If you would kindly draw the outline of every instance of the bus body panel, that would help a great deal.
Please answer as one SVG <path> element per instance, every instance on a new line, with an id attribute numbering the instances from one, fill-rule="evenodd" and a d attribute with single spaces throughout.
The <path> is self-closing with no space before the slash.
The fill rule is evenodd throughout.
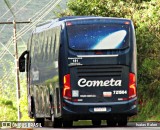
<path id="1" fill-rule="evenodd" d="M 131 20 L 116 18 L 94 17 L 69 17 L 51 21 L 51 23 L 37 27 L 35 31 L 33 32 L 31 40 L 28 45 L 29 58 L 27 61 L 27 75 L 29 103 L 30 109 L 29 108 L 30 117 L 39 118 L 51 118 L 52 114 L 56 118 L 60 118 L 64 120 L 96 119 L 107 119 L 113 116 L 131 116 L 137 114 L 137 95 L 133 98 L 129 98 L 129 79 L 130 74 L 135 74 L 135 84 L 137 89 L 137 83 L 136 42 L 134 28 Z M 94 34 L 91 30 L 92 37 L 97 37 L 99 43 L 103 44 L 106 39 L 111 41 L 116 37 L 120 35 L 124 37 L 123 41 L 121 41 L 122 47 L 104 46 L 95 45 L 92 47 L 90 43 L 95 42 L 95 39 L 91 42 L 87 41 L 89 33 L 87 31 L 90 29 L 97 29 L 97 34 Z M 65 98 L 64 96 L 65 76 L 70 76 L 70 86 L 69 90 L 70 98 Z M 110 30 L 102 29 L 106 33 L 100 32 L 103 25 L 106 29 L 108 26 Z M 89 28 L 86 30 L 87 36 L 84 35 L 85 28 Z M 78 40 L 75 37 L 83 37 Z M 90 45 L 86 46 L 85 44 L 89 43 Z M 103 34 L 108 33 L 106 36 Z"/>
<path id="2" fill-rule="evenodd" d="M 59 63 L 58 65 L 59 54 L 60 38 L 61 26 L 59 26 L 51 30 L 44 32 L 34 33 L 32 37 L 32 41 L 30 50 L 30 59 L 31 64 L 29 70 L 30 70 L 28 78 L 30 81 L 28 82 L 30 90 L 30 96 L 33 97 L 34 107 L 33 105 L 35 113 L 34 117 L 36 118 L 43 117 L 49 118 L 51 115 L 51 107 L 54 108 L 53 106 L 55 106 L 52 104 L 56 104 L 55 113 L 56 115 L 60 115 L 61 111 L 60 107 L 60 96 L 59 75 Z M 56 97 L 55 95 L 56 92 Z"/>
<path id="3" fill-rule="evenodd" d="M 105 20 L 100 20 L 94 19 L 96 20 L 79 20 L 67 21 L 66 24 L 73 24 L 67 26 L 77 26 L 83 24 L 108 24 L 106 23 L 113 24 L 123 25 L 127 22 L 131 23 L 128 25 L 129 31 L 129 47 L 124 49 L 114 50 L 83 50 L 77 50 L 70 48 L 67 42 L 66 42 L 68 50 L 68 55 L 64 58 L 68 58 L 68 65 L 69 71 L 67 68 L 67 73 L 70 74 L 71 81 L 70 82 L 71 87 L 72 99 L 68 100 L 63 99 L 64 106 L 62 110 L 64 116 L 63 118 L 74 120 L 83 119 L 94 119 L 95 117 L 101 119 L 105 119 L 111 115 L 115 116 L 119 115 L 123 115 L 130 116 L 137 114 L 137 97 L 132 99 L 128 99 L 129 93 L 128 95 L 129 75 L 130 73 L 137 74 L 136 61 L 136 47 L 134 30 L 132 22 L 127 20 Z M 93 110 L 97 108 L 105 110 L 100 111 Z"/>

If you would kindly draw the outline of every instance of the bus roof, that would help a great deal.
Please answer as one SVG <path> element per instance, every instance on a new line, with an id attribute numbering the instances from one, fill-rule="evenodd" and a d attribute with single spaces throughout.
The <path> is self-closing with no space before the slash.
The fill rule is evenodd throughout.
<path id="1" fill-rule="evenodd" d="M 132 21 L 129 19 L 123 18 L 113 17 L 109 17 L 95 16 L 67 16 L 65 17 L 59 18 L 58 21 L 67 21 L 78 20 L 82 19 L 86 20 L 89 19 L 87 20 L 92 19 L 100 19 L 113 20 L 125 20 L 129 21 L 127 20 Z"/>
<path id="2" fill-rule="evenodd" d="M 52 20 L 48 22 L 48 21 L 45 23 L 41 23 L 38 25 L 36 27 L 35 31 L 32 33 L 40 32 L 49 28 L 53 25 L 58 23 L 61 24 L 65 22 L 73 21 L 84 20 L 88 20 L 97 19 L 101 20 L 99 19 L 103 20 L 101 19 L 105 20 L 118 21 L 116 20 L 123 21 L 131 21 L 131 20 L 124 18 L 110 17 L 95 16 L 64 16 L 66 17 L 57 18 Z"/>

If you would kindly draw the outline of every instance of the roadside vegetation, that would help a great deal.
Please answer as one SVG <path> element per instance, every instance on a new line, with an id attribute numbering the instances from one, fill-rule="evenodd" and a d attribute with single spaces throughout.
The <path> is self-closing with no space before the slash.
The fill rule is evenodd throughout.
<path id="1" fill-rule="evenodd" d="M 15 71 L 14 64 L 15 63 L 7 61 L 10 66 L 10 68 L 3 66 L 3 72 L 8 75 L 0 80 L 0 121 L 16 121 L 18 120 L 17 111 L 18 106 L 17 97 L 17 92 L 15 78 Z M 27 121 L 31 120 L 28 116 L 28 111 L 27 96 L 27 92 L 26 81 L 24 77 L 26 76 L 22 75 L 21 76 L 20 80 L 21 88 L 21 98 L 19 102 L 20 102 L 21 116 L 21 121 Z M 6 70 L 9 69 L 10 69 L 10 71 Z"/>

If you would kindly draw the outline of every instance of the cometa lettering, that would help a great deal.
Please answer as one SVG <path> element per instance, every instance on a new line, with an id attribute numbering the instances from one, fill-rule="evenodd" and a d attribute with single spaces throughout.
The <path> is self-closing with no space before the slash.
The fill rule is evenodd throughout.
<path id="1" fill-rule="evenodd" d="M 79 78 L 78 85 L 80 87 L 100 87 L 115 86 L 122 86 L 122 80 L 115 80 L 112 78 L 109 80 L 104 80 L 106 81 L 100 80 L 88 80 L 88 82 L 85 78 L 81 78 L 80 80 Z"/>

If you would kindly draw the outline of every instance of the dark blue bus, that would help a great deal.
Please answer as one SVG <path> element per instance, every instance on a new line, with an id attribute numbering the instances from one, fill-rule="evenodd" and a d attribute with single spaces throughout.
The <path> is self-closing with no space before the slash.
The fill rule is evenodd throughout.
<path id="1" fill-rule="evenodd" d="M 132 21 L 128 19 L 118 18 L 97 17 L 85 16 L 75 17 L 65 17 L 53 20 L 50 22 L 39 25 L 34 30 L 27 46 L 27 50 L 23 52 L 19 59 L 19 68 L 21 72 L 27 72 L 28 104 L 29 116 L 35 119 L 35 121 L 43 124 L 46 119 L 52 120 L 54 127 L 70 127 L 73 125 L 73 121 L 84 120 L 91 120 L 94 126 L 101 126 L 101 120 L 106 120 L 108 126 L 127 126 L 128 117 L 130 117 L 137 114 L 137 83 L 136 44 L 135 33 Z"/>

